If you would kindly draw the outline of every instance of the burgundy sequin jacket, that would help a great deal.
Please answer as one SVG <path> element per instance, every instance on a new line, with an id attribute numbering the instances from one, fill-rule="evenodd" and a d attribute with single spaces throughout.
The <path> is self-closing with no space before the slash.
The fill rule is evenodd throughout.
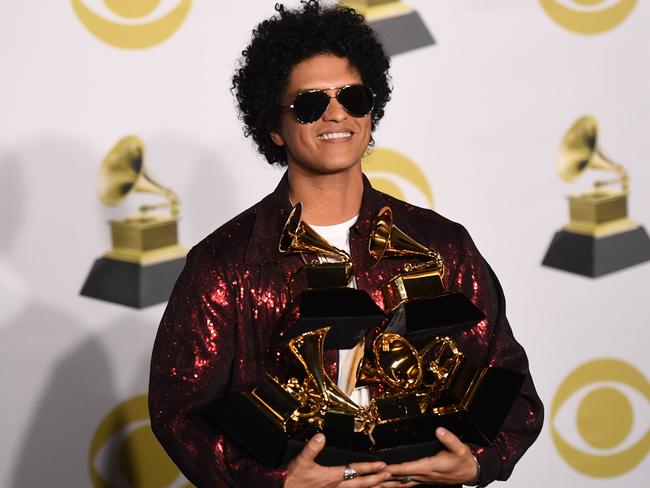
<path id="1" fill-rule="evenodd" d="M 199 487 L 265 487 L 282 486 L 286 470 L 265 470 L 221 433 L 205 414 L 205 406 L 226 392 L 250 390 L 272 366 L 274 359 L 267 349 L 278 332 L 278 319 L 287 305 L 289 279 L 305 263 L 300 255 L 280 256 L 277 250 L 280 233 L 290 210 L 286 173 L 275 191 L 258 203 L 218 229 L 189 251 L 185 268 L 176 284 L 160 325 L 153 350 L 149 391 L 149 404 L 152 429 L 169 455 L 189 480 Z M 471 447 L 481 466 L 481 484 L 508 478 L 515 464 L 536 438 L 542 426 L 543 408 L 530 376 L 525 351 L 516 341 L 506 318 L 504 296 L 495 275 L 477 250 L 465 229 L 430 210 L 415 207 L 373 189 L 366 178 L 360 215 L 350 231 L 350 245 L 357 286 L 367 291 L 380 308 L 384 308 L 380 289 L 409 260 L 400 258 L 385 258 L 374 269 L 367 251 L 371 222 L 383 206 L 392 208 L 395 225 L 417 241 L 440 252 L 446 264 L 445 286 L 452 290 L 461 291 L 488 317 L 457 338 L 458 346 L 476 365 L 491 364 L 527 374 L 522 390 L 493 446 L 484 448 Z M 331 377 L 336 378 L 336 351 L 326 352 L 326 367 Z"/>

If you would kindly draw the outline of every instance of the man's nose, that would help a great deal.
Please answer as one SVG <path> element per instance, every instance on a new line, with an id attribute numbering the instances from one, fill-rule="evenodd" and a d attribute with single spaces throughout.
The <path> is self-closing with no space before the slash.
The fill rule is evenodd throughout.
<path id="1" fill-rule="evenodd" d="M 335 97 L 331 97 L 327 108 L 325 112 L 322 117 L 324 121 L 341 121 L 347 118 L 348 114 L 339 102 Z"/>

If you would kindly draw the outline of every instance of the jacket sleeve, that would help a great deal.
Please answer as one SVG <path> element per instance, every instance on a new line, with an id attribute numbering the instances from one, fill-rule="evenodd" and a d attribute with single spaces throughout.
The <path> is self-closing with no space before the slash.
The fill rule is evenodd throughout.
<path id="1" fill-rule="evenodd" d="M 235 325 L 234 302 L 235 298 L 225 276 L 199 248 L 193 248 L 188 255 L 185 267 L 175 286 L 160 324 L 155 341 L 151 363 L 149 391 L 149 406 L 152 430 L 171 458 L 190 481 L 199 487 L 222 486 L 236 486 L 225 459 L 223 436 L 204 413 L 205 406 L 212 400 L 220 396 L 230 377 L 233 357 Z"/>
<path id="2" fill-rule="evenodd" d="M 481 467 L 480 485 L 484 486 L 495 480 L 506 480 L 511 474 L 516 463 L 536 439 L 542 428 L 544 412 L 542 403 L 535 389 L 529 369 L 528 360 L 524 349 L 516 340 L 506 317 L 504 293 L 495 274 L 477 250 L 466 230 L 459 225 L 462 255 L 455 279 L 459 288 L 486 314 L 486 319 L 473 327 L 460 340 L 469 356 L 483 364 L 487 364 L 526 374 L 521 390 L 492 446 L 486 447 L 470 446 Z"/>
<path id="3" fill-rule="evenodd" d="M 218 263 L 213 255 L 199 245 L 188 253 L 186 265 L 175 286 L 161 321 L 155 341 L 152 355 L 149 388 L 149 407 L 152 430 L 170 457 L 190 481 L 199 488 L 252 486 L 279 487 L 283 485 L 286 471 L 281 469 L 272 471 L 263 468 L 232 442 L 227 439 L 207 413 L 211 403 L 230 390 L 235 360 L 245 360 L 238 348 L 241 314 L 237 313 L 241 298 L 241 281 L 234 270 Z"/>

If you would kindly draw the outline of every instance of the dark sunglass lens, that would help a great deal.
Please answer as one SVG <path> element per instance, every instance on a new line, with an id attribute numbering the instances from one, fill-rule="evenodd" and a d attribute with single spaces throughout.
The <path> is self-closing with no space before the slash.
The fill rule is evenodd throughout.
<path id="1" fill-rule="evenodd" d="M 340 104 L 347 110 L 349 114 L 355 117 L 362 117 L 370 113 L 373 107 L 374 99 L 372 91 L 364 85 L 354 85 L 342 88 L 337 97 Z"/>
<path id="2" fill-rule="evenodd" d="M 297 120 L 302 123 L 312 123 L 319 119 L 326 110 L 329 103 L 329 96 L 325 93 L 318 91 L 314 91 L 312 92 L 304 92 L 297 95 L 293 102 L 294 107 L 293 108 Z"/>

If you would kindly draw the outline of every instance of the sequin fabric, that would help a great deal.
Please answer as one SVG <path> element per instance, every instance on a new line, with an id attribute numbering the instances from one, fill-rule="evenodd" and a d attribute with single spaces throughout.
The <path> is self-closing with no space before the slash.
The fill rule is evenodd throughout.
<path id="1" fill-rule="evenodd" d="M 149 404 L 152 429 L 167 452 L 189 480 L 199 487 L 282 487 L 286 471 L 264 469 L 221 433 L 205 413 L 210 403 L 227 391 L 249 391 L 267 371 L 276 371 L 283 366 L 277 351 L 271 346 L 280 341 L 296 310 L 289 302 L 288 282 L 304 263 L 300 255 L 281 256 L 277 249 L 278 239 L 290 209 L 286 173 L 275 191 L 258 203 L 218 229 L 191 250 L 162 318 L 153 349 L 149 391 Z M 493 446 L 480 448 L 471 446 L 481 466 L 481 485 L 508 478 L 515 464 L 536 438 L 542 426 L 543 408 L 530 376 L 525 352 L 514 338 L 506 317 L 503 293 L 494 274 L 477 250 L 465 229 L 432 211 L 412 206 L 373 189 L 365 177 L 361 213 L 350 232 L 350 245 L 358 289 L 366 290 L 383 310 L 381 288 L 410 260 L 399 258 L 383 259 L 374 269 L 368 251 L 368 240 L 372 221 L 383 206 L 391 207 L 396 225 L 419 242 L 440 252 L 446 263 L 445 285 L 450 289 L 464 293 L 487 317 L 457 339 L 459 347 L 475 364 L 492 364 L 527 374 L 522 390 Z M 337 351 L 328 351 L 325 356 L 326 371 L 335 380 Z M 379 327 L 369 333 L 367 343 L 380 331 Z"/>

